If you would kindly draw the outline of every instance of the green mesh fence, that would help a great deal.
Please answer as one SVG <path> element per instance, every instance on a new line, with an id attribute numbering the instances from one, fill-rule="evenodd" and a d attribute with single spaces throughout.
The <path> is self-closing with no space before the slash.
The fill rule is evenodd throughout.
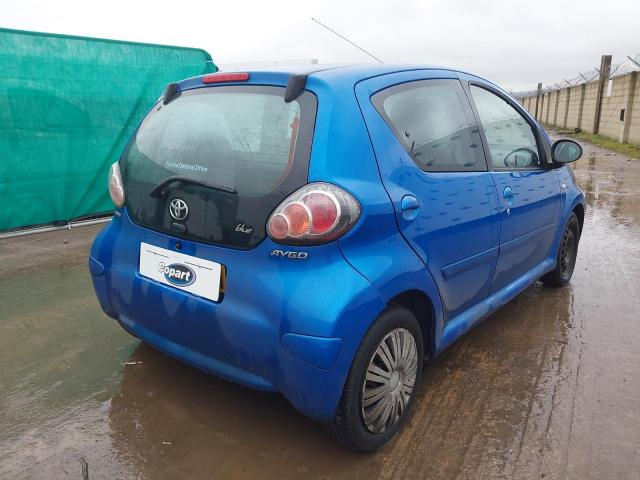
<path id="1" fill-rule="evenodd" d="M 169 82 L 218 70 L 204 50 L 0 29 L 0 231 L 19 227 L 64 221 L 112 210 L 113 206 L 106 190 L 107 174 L 110 164 L 117 160 L 133 131 Z"/>

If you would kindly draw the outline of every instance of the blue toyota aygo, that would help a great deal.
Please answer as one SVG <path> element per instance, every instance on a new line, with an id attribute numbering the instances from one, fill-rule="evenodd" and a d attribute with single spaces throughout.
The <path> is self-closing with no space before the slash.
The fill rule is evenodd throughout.
<path id="1" fill-rule="evenodd" d="M 585 213 L 585 200 L 567 164 L 581 157 L 582 147 L 570 140 L 552 140 L 518 102 L 489 81 L 460 71 L 426 67 L 379 66 L 324 67 L 313 70 L 215 73 L 170 84 L 135 133 L 109 175 L 109 190 L 116 207 L 114 219 L 99 233 L 91 249 L 89 267 L 100 306 L 127 331 L 152 346 L 199 369 L 255 389 L 280 392 L 301 412 L 324 423 L 331 437 L 355 451 L 373 451 L 388 443 L 405 423 L 415 401 L 424 360 L 432 358 L 538 279 L 550 286 L 565 286 L 572 276 Z"/>

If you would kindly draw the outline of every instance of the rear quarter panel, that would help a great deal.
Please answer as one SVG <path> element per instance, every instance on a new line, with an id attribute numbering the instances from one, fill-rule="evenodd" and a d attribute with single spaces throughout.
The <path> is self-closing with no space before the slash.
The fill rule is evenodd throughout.
<path id="1" fill-rule="evenodd" d="M 399 232 L 391 199 L 382 184 L 380 173 L 364 119 L 355 95 L 355 81 L 331 85 L 311 76 L 307 86 L 318 96 L 318 111 L 309 171 L 309 181 L 328 181 L 344 188 L 353 194 L 362 206 L 362 214 L 358 224 L 338 241 L 345 259 L 371 283 L 384 303 L 383 308 L 371 318 L 354 320 L 366 324 L 365 332 L 385 306 L 397 295 L 409 290 L 420 290 L 432 301 L 435 331 L 428 332 L 433 345 L 425 345 L 425 351 L 430 352 L 434 349 L 433 341 L 442 331 L 442 307 L 439 293 L 431 276 L 424 264 L 406 242 Z"/>

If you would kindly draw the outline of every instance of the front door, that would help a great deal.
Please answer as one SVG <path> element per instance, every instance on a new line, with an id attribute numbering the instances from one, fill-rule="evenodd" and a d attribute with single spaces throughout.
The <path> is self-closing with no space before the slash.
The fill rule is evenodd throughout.
<path id="1" fill-rule="evenodd" d="M 486 164 L 479 130 L 461 83 L 451 72 L 416 71 L 378 77 L 359 83 L 356 91 L 371 137 L 385 187 L 394 205 L 398 224 L 403 236 L 427 266 L 438 287 L 443 303 L 445 320 L 449 320 L 486 297 L 489 292 L 497 258 L 499 235 L 498 199 L 494 183 Z"/>
<path id="2" fill-rule="evenodd" d="M 488 150 L 489 163 L 501 203 L 500 212 L 500 251 L 491 292 L 495 292 L 529 271 L 551 255 L 550 251 L 559 222 L 562 200 L 557 170 L 545 168 L 545 153 L 531 123 L 510 99 L 488 85 L 471 82 L 469 91 L 482 127 Z"/>

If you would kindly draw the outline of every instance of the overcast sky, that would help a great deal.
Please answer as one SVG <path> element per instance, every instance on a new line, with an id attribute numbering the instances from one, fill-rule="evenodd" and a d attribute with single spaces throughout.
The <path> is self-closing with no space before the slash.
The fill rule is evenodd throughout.
<path id="1" fill-rule="evenodd" d="M 319 59 L 320 63 L 371 62 L 366 55 L 311 21 L 312 16 L 327 24 L 388 63 L 416 63 L 452 66 L 485 76 L 508 89 L 517 91 L 534 89 L 537 82 L 554 82 L 599 66 L 600 54 L 613 54 L 615 62 L 640 53 L 640 0 L 593 0 L 485 1 L 481 0 L 367 1 L 276 1 L 201 1 L 71 0 L 0 0 L 0 27 L 199 47 L 206 49 L 220 65 L 258 61 Z"/>

